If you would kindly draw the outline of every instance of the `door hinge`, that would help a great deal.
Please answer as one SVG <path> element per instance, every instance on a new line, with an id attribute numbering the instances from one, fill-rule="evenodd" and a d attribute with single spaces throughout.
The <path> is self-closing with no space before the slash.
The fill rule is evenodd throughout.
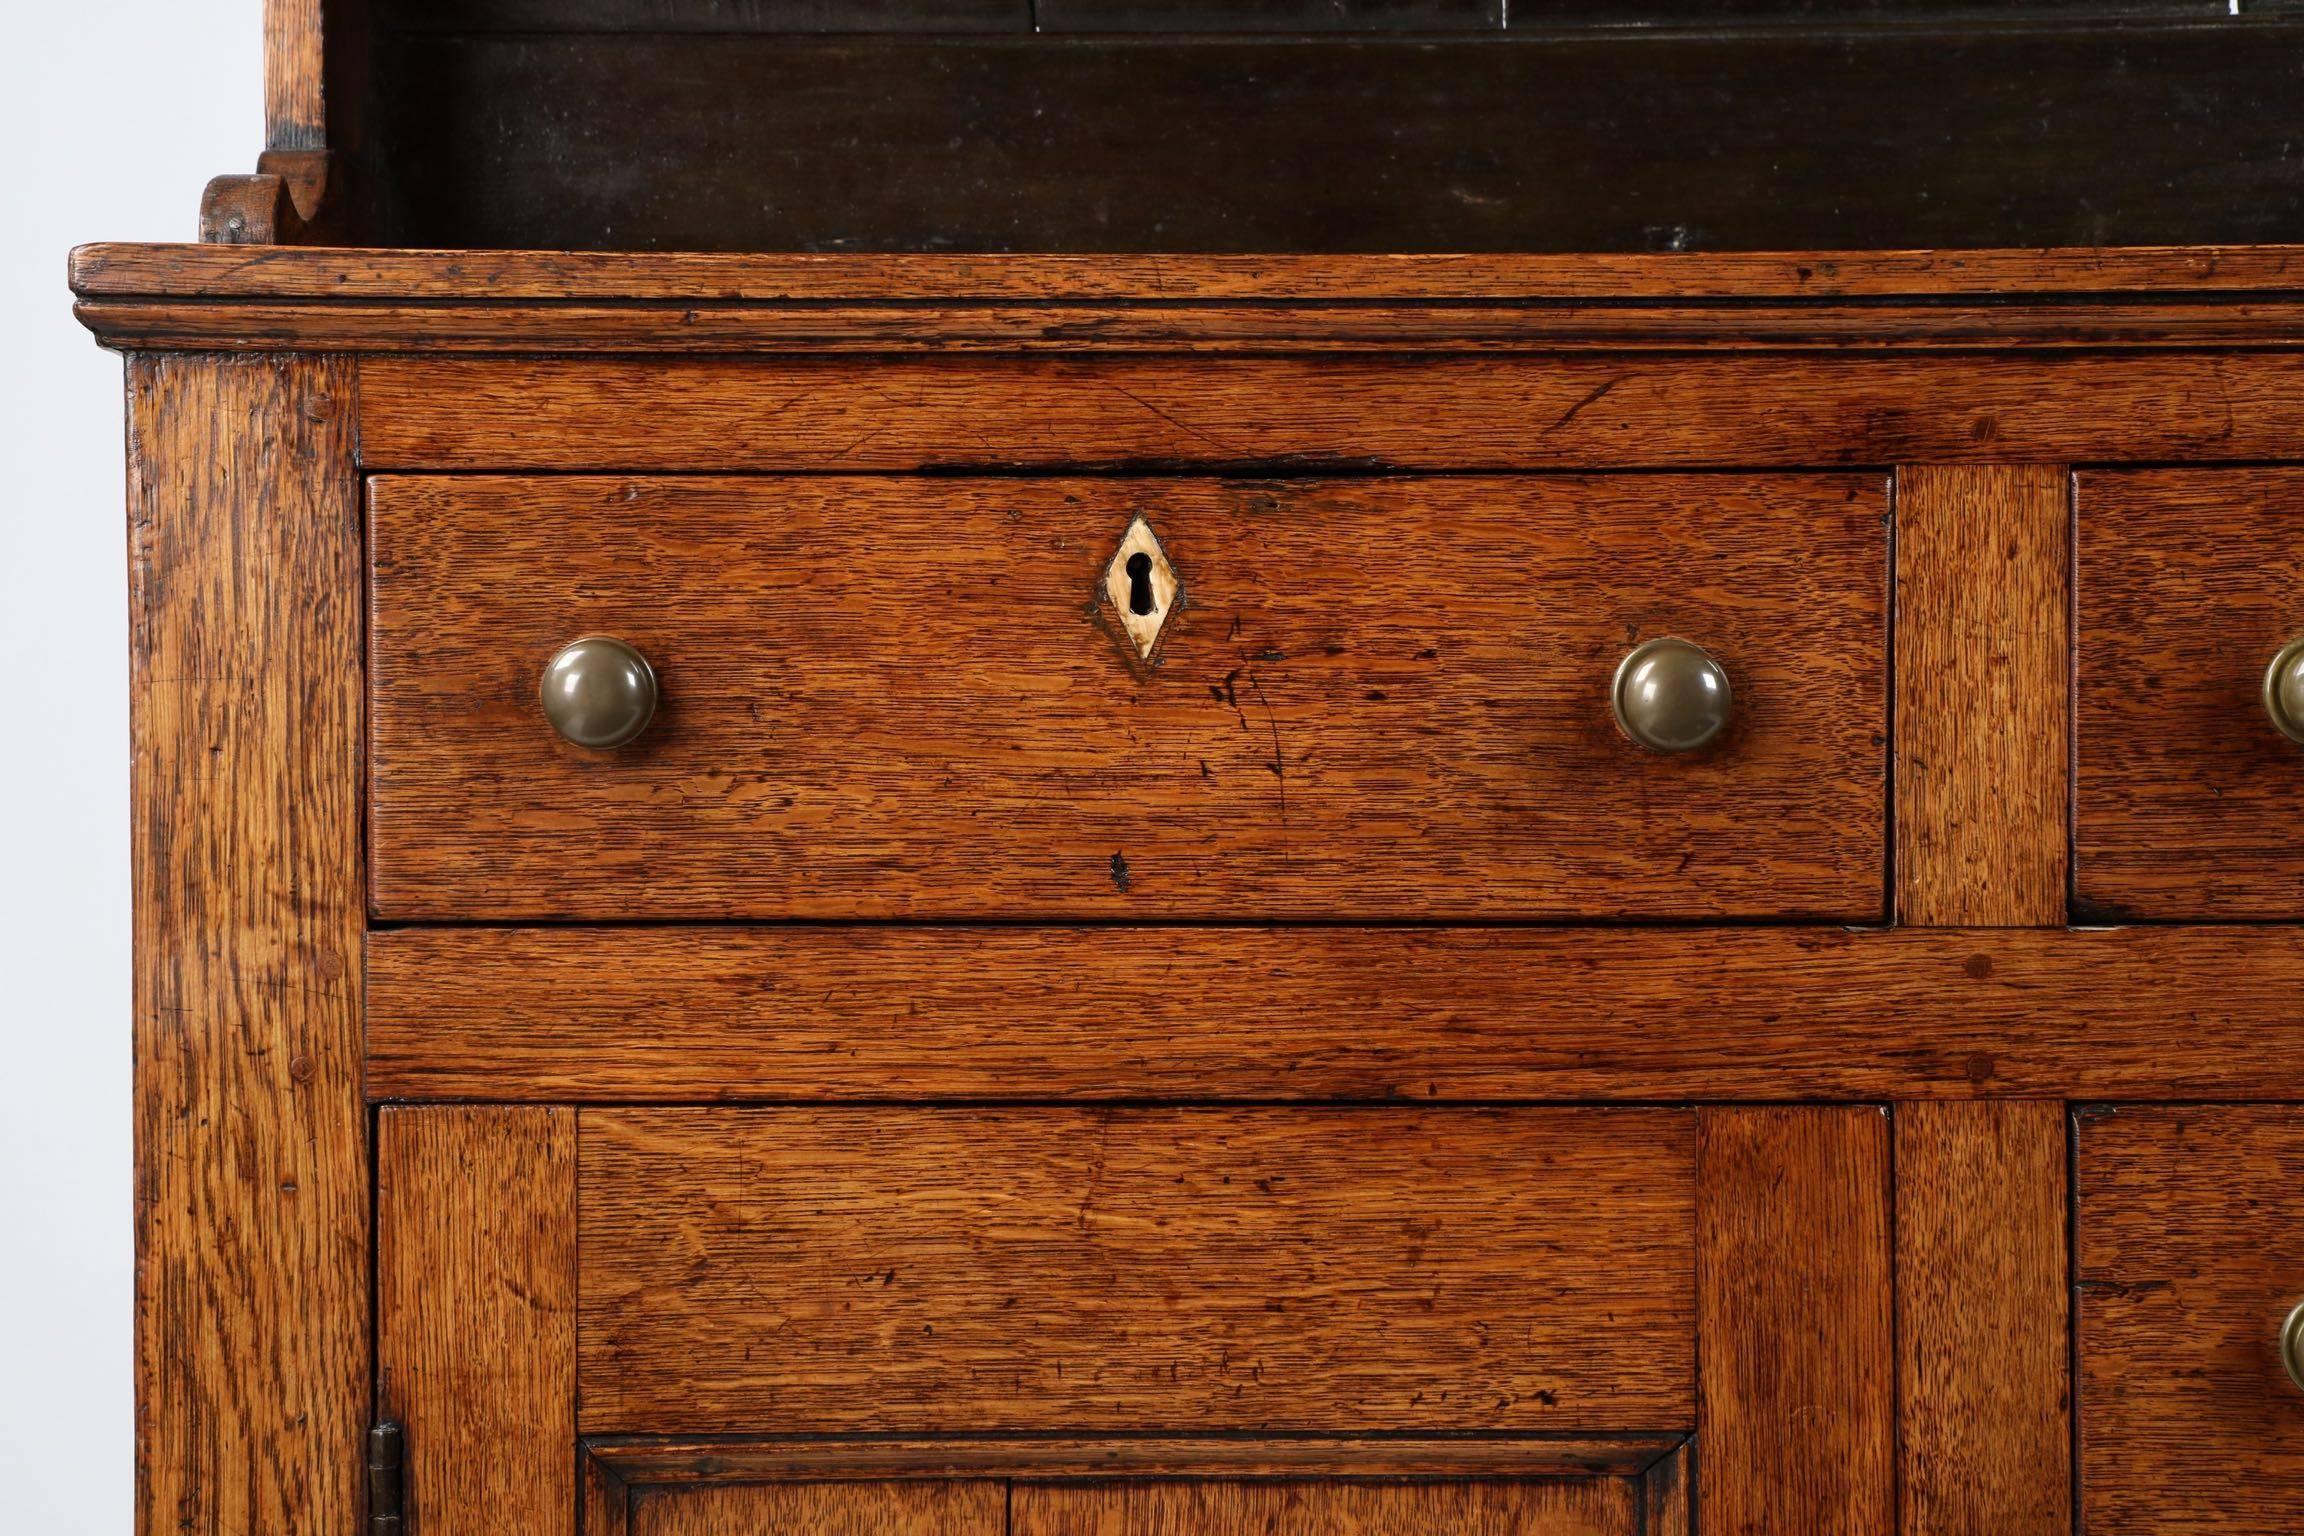
<path id="1" fill-rule="evenodd" d="M 369 1536 L 401 1536 L 403 1509 L 403 1463 L 404 1441 L 402 1428 L 397 1422 L 383 1421 L 372 1425 L 367 1435 L 367 1457 Z"/>

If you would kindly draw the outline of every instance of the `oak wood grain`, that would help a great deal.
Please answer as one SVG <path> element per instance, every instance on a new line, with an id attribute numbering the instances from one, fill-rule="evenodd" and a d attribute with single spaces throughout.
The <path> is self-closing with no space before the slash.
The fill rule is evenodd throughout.
<path id="1" fill-rule="evenodd" d="M 360 1452 L 369 1377 L 367 1147 L 361 1096 L 360 565 L 352 371 L 326 359 L 132 358 L 128 369 L 131 724 L 134 912 L 136 1508 L 141 1533 L 350 1530 L 363 1513 Z"/>
<path id="2" fill-rule="evenodd" d="M 1083 1097 L 1723 1100 L 2027 1097 L 2249 1099 L 2304 1076 L 2293 998 L 2304 977 L 2304 935 L 2285 930 L 1581 930 L 1296 928 L 666 928 L 377 932 L 371 940 L 369 1090 L 378 1097 L 633 1100 Z"/>
<path id="3" fill-rule="evenodd" d="M 1361 351 L 1390 348 L 1441 353 L 1685 348 L 1856 351 L 1901 349 L 2299 346 L 2304 343 L 2304 304 L 2278 301 L 2066 304 L 2047 308 L 1927 303 L 1848 310 L 1731 307 L 1647 308 L 1563 305 L 1494 307 L 1240 305 L 1213 307 L 1081 306 L 1056 312 L 1039 307 L 884 305 L 838 307 L 758 304 L 348 304 L 323 300 L 211 302 L 89 299 L 75 305 L 75 315 L 109 344 L 143 349 L 667 353 L 760 351 L 899 352 Z"/>
<path id="4" fill-rule="evenodd" d="M 2066 1119 L 2062 1104 L 2046 1100 L 1993 1103 L 1911 1102 L 1894 1107 L 1898 1383 L 1902 1532 L 1907 1536 L 2066 1536 L 2072 1529 Z"/>
<path id="5" fill-rule="evenodd" d="M 2295 835 L 2294 809 L 2304 786 L 2304 752 L 2271 726 L 2260 698 L 2264 671 L 2278 649 L 2304 627 L 2304 468 L 2252 468 L 2085 472 L 2078 479 L 2076 889 L 2083 911 L 2100 917 L 2145 919 L 2292 918 L 2304 913 L 2304 844 Z"/>
<path id="6" fill-rule="evenodd" d="M 1444 1531 L 1456 1536 L 1640 1536 L 1642 1526 L 1638 1486 L 1628 1481 L 1592 1481 L 1395 1484 L 1170 1482 L 1048 1486 L 1020 1484 L 1013 1493 L 1012 1536 L 1180 1536 L 1184 1533 L 1223 1532 L 1230 1536 L 1421 1536 Z"/>
<path id="7" fill-rule="evenodd" d="M 1433 1481 L 1581 1477 L 1638 1478 L 1670 1463 L 1685 1463 L 1683 1433 L 1422 1435 L 1386 1432 L 1366 1435 L 1293 1434 L 1267 1437 L 1183 1434 L 1066 1436 L 1062 1435 L 818 1436 L 599 1436 L 583 1441 L 583 1460 L 615 1482 L 638 1488 L 780 1481 L 897 1481 L 981 1479 L 1106 1482 L 1120 1479 Z"/>
<path id="8" fill-rule="evenodd" d="M 2304 1405 L 2279 1362 L 2281 1320 L 2304 1293 L 2304 1224 L 2299 1223 L 2298 1174 L 2304 1170 L 2304 1115 L 2295 1106 L 2227 1108 L 2170 1105 L 2083 1112 L 2078 1121 L 2077 1254 L 2082 1529 L 2092 1533 L 2255 1533 L 2304 1526 Z"/>
<path id="9" fill-rule="evenodd" d="M 362 461 L 373 469 L 842 471 L 1180 465 L 1456 469 L 1876 466 L 1933 462 L 2110 462 L 2281 457 L 2304 435 L 2304 357 L 2262 352 L 2107 357 L 2014 355 L 1860 358 L 1623 355 L 1612 357 L 1037 357 L 654 359 L 373 358 L 363 361 Z"/>
<path id="10" fill-rule="evenodd" d="M 2058 467 L 2030 465 L 1905 467 L 1896 483 L 1896 905 L 1903 923 L 1962 927 L 2061 924 L 2068 900 L 2070 517 L 2068 475 Z"/>
<path id="11" fill-rule="evenodd" d="M 782 1532 L 814 1536 L 1007 1536 L 1008 1489 L 1000 1482 L 843 1482 L 827 1483 L 792 1482 L 702 1487 L 638 1500 L 630 1524 L 632 1536 L 781 1536 Z"/>
<path id="12" fill-rule="evenodd" d="M 406 1432 L 409 1523 L 432 1536 L 565 1536 L 575 1501 L 576 1116 L 569 1108 L 445 1106 L 386 1109 L 378 1119 L 378 1406 Z"/>
<path id="13" fill-rule="evenodd" d="M 1031 254 L 453 250 L 290 248 L 223 252 L 176 244 L 96 243 L 71 252 L 70 287 L 80 296 L 128 298 L 736 301 L 902 299 L 1032 300 L 1058 304 L 1102 299 L 1174 304 L 1231 299 L 1338 301 L 1604 300 L 1654 304 L 1689 299 L 1835 300 L 1848 298 L 2157 295 L 2292 296 L 2304 287 L 2304 247 L 2271 244 L 2029 250 L 1986 249 L 1562 254 Z"/>
<path id="14" fill-rule="evenodd" d="M 264 0 L 264 75 L 266 148 L 278 150 L 318 150 L 326 146 L 324 0 Z"/>
<path id="15" fill-rule="evenodd" d="M 1886 483 L 1875 475 L 1844 475 L 1300 481 L 383 477 L 372 481 L 372 862 L 375 911 L 389 919 L 766 917 L 1879 917 L 1884 900 Z M 1729 735 L 1705 753 L 1645 753 L 1613 724 L 1608 680 L 1631 644 L 1667 632 L 1707 645 L 1728 667 L 1740 705 Z M 651 657 L 666 694 L 647 737 L 615 755 L 571 749 L 541 719 L 536 678 L 558 646 L 588 630 L 619 634 Z M 1138 666 L 1102 577 L 1138 514 L 1147 515 L 1183 585 L 1150 668 Z"/>
<path id="16" fill-rule="evenodd" d="M 1870 1107 L 1709 1108 L 1699 1112 L 1698 1281 L 1701 1336 L 1700 1375 L 1701 1519 L 1708 1536 L 1770 1536 L 1789 1531 L 1867 1536 L 1896 1529 L 1896 1421 L 1888 1118 Z"/>
<path id="17" fill-rule="evenodd" d="M 1674 1111 L 884 1110 L 586 1110 L 582 1123 L 580 1422 L 585 1433 L 826 1430 L 1685 1429 L 1693 1411 L 1693 1132 L 1688 1114 Z"/>

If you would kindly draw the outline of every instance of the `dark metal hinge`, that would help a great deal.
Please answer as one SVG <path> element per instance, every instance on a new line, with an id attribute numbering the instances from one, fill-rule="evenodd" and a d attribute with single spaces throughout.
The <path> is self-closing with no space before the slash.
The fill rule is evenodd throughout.
<path id="1" fill-rule="evenodd" d="M 401 1536 L 403 1509 L 403 1470 L 404 1438 L 401 1426 L 397 1422 L 386 1421 L 373 1424 L 367 1435 L 367 1457 L 369 1536 Z"/>

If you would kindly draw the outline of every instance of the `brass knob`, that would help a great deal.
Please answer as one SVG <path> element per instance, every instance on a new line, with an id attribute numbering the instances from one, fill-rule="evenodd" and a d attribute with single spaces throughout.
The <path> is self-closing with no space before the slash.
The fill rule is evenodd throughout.
<path id="1" fill-rule="evenodd" d="M 1697 750 L 1712 741 L 1729 724 L 1733 706 L 1732 690 L 1724 667 L 1700 646 L 1678 637 L 1660 637 L 1642 643 L 1625 656 L 1615 675 L 1612 694 L 1616 722 L 1629 738 L 1650 750 L 1675 753 Z"/>
<path id="2" fill-rule="evenodd" d="M 2265 709 L 2275 728 L 2291 741 L 2304 745 L 2304 635 L 2284 645 L 2268 665 L 2263 684 L 2262 696 Z"/>
<path id="3" fill-rule="evenodd" d="M 2280 1350 L 2282 1361 L 2291 1380 L 2300 1390 L 2304 1390 L 2304 1302 L 2299 1302 L 2288 1314 L 2281 1329 Z"/>
<path id="4" fill-rule="evenodd" d="M 547 719 L 565 739 L 584 748 L 613 749 L 631 742 L 647 728 L 658 706 L 659 688 L 656 673 L 645 657 L 628 642 L 610 635 L 593 634 L 576 639 L 557 651 L 543 671 L 540 699 Z"/>

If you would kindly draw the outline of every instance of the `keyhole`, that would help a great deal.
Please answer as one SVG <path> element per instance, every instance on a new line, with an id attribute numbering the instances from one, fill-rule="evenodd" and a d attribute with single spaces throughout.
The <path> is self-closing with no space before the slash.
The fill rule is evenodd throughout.
<path id="1" fill-rule="evenodd" d="M 1125 568 L 1130 579 L 1129 607 L 1133 615 L 1148 616 L 1154 612 L 1155 604 L 1151 579 L 1151 558 L 1148 553 L 1138 552 L 1129 557 Z"/>

